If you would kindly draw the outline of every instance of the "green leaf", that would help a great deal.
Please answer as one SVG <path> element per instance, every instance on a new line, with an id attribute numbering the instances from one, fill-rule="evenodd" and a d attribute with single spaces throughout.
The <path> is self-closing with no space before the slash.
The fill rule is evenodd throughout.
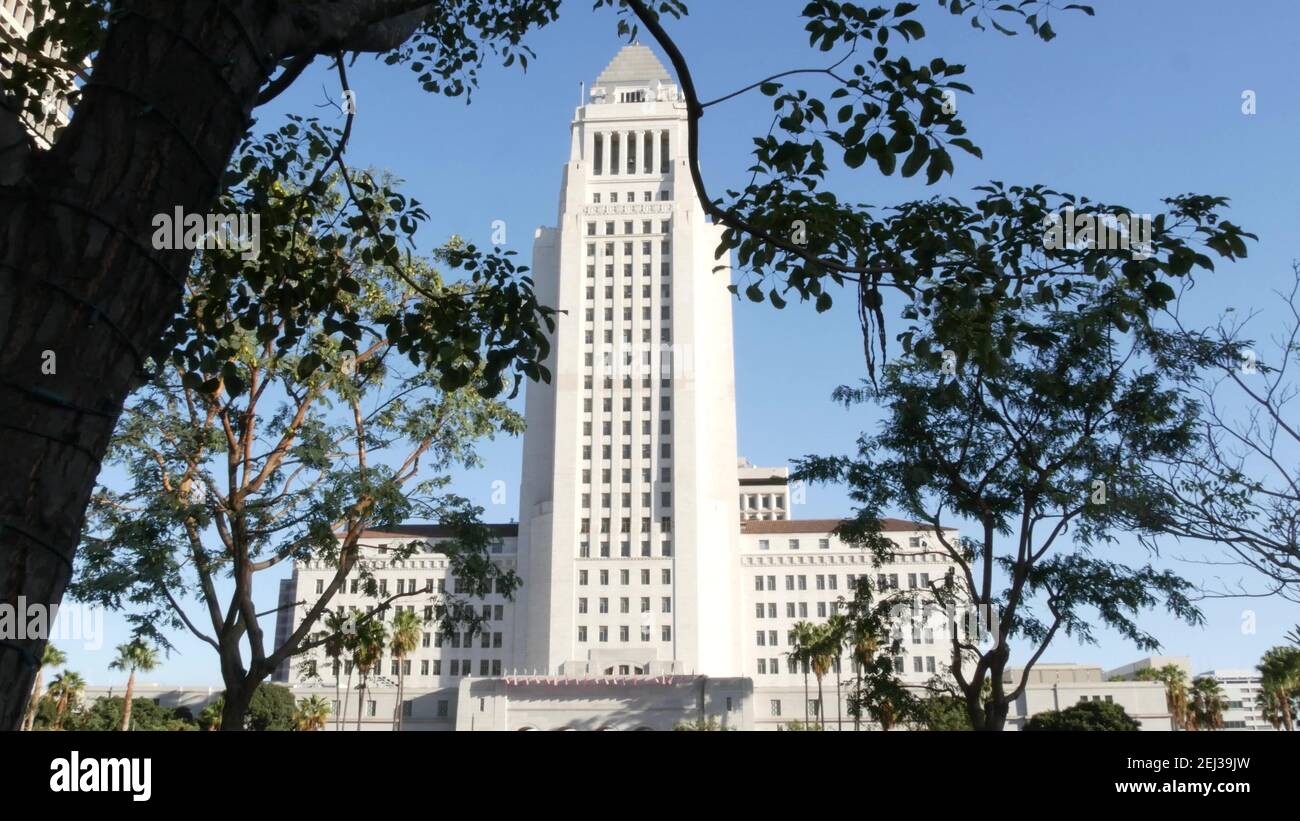
<path id="1" fill-rule="evenodd" d="M 925 163 L 930 154 L 930 147 L 927 139 L 922 138 L 918 138 L 912 151 L 904 162 L 901 171 L 903 177 L 911 177 L 916 174 Z"/>

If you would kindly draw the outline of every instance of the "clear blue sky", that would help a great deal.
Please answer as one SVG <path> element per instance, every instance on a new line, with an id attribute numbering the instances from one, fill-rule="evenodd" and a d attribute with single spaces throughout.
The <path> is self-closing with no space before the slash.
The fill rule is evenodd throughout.
<path id="1" fill-rule="evenodd" d="M 926 2 L 921 4 L 928 35 L 908 53 L 966 64 L 975 95 L 959 98 L 960 111 L 984 160 L 955 152 L 956 175 L 928 189 L 916 179 L 880 178 L 872 164 L 833 176 L 832 187 L 846 200 L 884 205 L 939 193 L 969 198 L 971 187 L 989 179 L 1035 183 L 1155 213 L 1161 197 L 1190 191 L 1231 197 L 1231 219 L 1260 236 L 1246 261 L 1200 278 L 1191 307 L 1197 319 L 1212 320 L 1223 307 L 1270 309 L 1300 251 L 1295 235 L 1300 219 L 1300 5 L 1293 0 L 1094 0 L 1097 16 L 1059 14 L 1054 42 L 977 32 Z M 530 39 L 538 54 L 527 71 L 489 67 L 471 106 L 423 93 L 409 70 L 362 59 L 350 73 L 359 108 L 349 161 L 392 170 L 432 215 L 420 238 L 423 252 L 455 233 L 487 245 L 493 220 L 505 220 L 509 244 L 527 259 L 535 226 L 554 224 L 560 178 L 581 81 L 590 82 L 620 47 L 613 13 L 566 2 L 561 21 Z M 868 410 L 846 411 L 828 401 L 831 389 L 864 376 L 860 333 L 849 301 L 823 316 L 796 304 L 784 311 L 740 301 L 734 311 L 740 452 L 756 463 L 778 465 L 805 454 L 847 452 L 876 416 Z M 707 100 L 779 71 L 827 64 L 826 55 L 808 49 L 798 16 L 803 0 L 692 0 L 690 17 L 670 26 Z M 1206 626 L 1193 629 L 1155 613 L 1143 621 L 1172 654 L 1191 655 L 1195 669 L 1250 666 L 1300 618 L 1300 608 L 1281 601 L 1251 600 L 1205 601 Z M 767 132 L 771 102 L 755 93 L 710 110 L 701 130 L 705 180 L 715 192 L 744 182 L 752 136 Z M 521 442 L 505 439 L 485 446 L 486 468 L 459 476 L 457 490 L 483 505 L 490 521 L 514 520 Z M 315 107 L 338 94 L 336 79 L 319 65 L 258 117 L 269 129 L 285 111 L 334 118 L 333 110 Z M 220 684 L 215 653 L 195 639 L 177 635 L 178 652 L 147 679 L 178 684 Z M 1043 659 L 1117 666 L 1142 655 L 1120 638 L 1103 634 L 1100 646 L 1081 646 L 1062 636 Z M 107 671 L 111 649 L 89 652 L 69 646 L 71 666 L 95 684 L 118 684 L 123 676 Z M 797 518 L 841 516 L 849 509 L 840 488 L 812 488 Z M 491 483 L 501 478 L 512 491 L 506 505 L 491 504 Z M 122 620 L 109 616 L 107 646 L 126 640 Z M 266 579 L 258 599 L 261 609 L 275 606 L 275 579 Z M 1146 558 L 1127 540 L 1111 555 L 1135 563 Z M 1241 114 L 1241 93 L 1248 88 L 1258 95 L 1255 116 Z M 1243 610 L 1257 613 L 1257 633 L 1242 634 Z M 1205 567 L 1181 564 L 1189 578 L 1205 579 Z M 1169 554 L 1203 555 L 1201 548 L 1182 548 Z"/>

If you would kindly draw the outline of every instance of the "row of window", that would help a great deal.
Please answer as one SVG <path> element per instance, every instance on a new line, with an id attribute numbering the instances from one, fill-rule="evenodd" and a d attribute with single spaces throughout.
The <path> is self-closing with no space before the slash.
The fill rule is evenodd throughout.
<path id="1" fill-rule="evenodd" d="M 672 388 L 671 377 L 671 359 L 664 361 L 661 366 L 662 377 L 660 381 L 660 386 L 664 391 Z M 612 390 L 615 384 L 612 376 L 606 375 L 602 381 L 603 389 Z M 622 389 L 631 390 L 633 386 L 633 380 L 631 375 L 624 375 L 622 382 Z M 584 388 L 589 391 L 594 390 L 594 378 L 589 374 L 584 377 Z M 641 388 L 649 390 L 652 386 L 652 378 L 647 374 L 641 378 Z"/>
<path id="2" fill-rule="evenodd" d="M 742 509 L 754 510 L 759 509 L 785 509 L 785 493 L 775 494 L 740 494 L 740 505 Z"/>
<path id="3" fill-rule="evenodd" d="M 780 642 L 781 630 L 757 630 L 755 646 L 764 647 L 777 647 L 782 646 Z M 911 631 L 912 644 L 935 644 L 936 636 L 934 628 L 923 628 L 915 625 Z M 827 611 L 834 612 L 836 603 L 818 602 L 818 617 L 827 618 Z M 794 646 L 795 640 L 793 631 L 786 631 L 786 642 L 788 646 Z M 900 640 L 904 637 L 901 629 L 895 628 L 892 637 Z M 792 605 L 787 604 L 787 617 L 794 617 L 793 611 L 789 609 Z M 808 617 L 805 610 L 803 617 Z"/>
<path id="4" fill-rule="evenodd" d="M 797 538 L 788 539 L 787 545 L 789 550 L 799 550 L 801 546 L 801 540 Z M 821 538 L 816 541 L 818 541 L 818 548 L 824 550 L 829 549 L 830 545 L 830 538 Z M 766 539 L 760 539 L 758 545 L 760 550 L 770 550 L 771 546 L 770 540 Z"/>
<path id="5" fill-rule="evenodd" d="M 660 264 L 661 279 L 667 280 L 671 278 L 671 263 L 663 260 Z M 615 275 L 614 262 L 605 262 L 603 270 L 605 279 L 612 279 Z M 624 261 L 622 275 L 630 280 L 633 275 L 633 263 Z M 652 263 L 644 260 L 641 265 L 641 276 L 650 277 L 652 269 Z M 586 267 L 586 274 L 588 279 L 596 279 L 596 263 L 588 263 Z M 644 249 L 645 253 L 649 253 L 649 249 Z M 594 246 L 588 246 L 590 250 Z"/>
<path id="6" fill-rule="evenodd" d="M 422 584 L 417 584 L 416 578 L 399 578 L 395 580 L 396 593 L 400 595 L 421 592 L 443 594 L 447 592 L 447 578 L 426 578 Z M 345 589 L 347 593 L 355 595 L 364 592 L 361 588 L 361 578 L 350 578 Z M 470 589 L 464 578 L 453 578 L 453 592 L 459 594 L 467 593 Z M 377 578 L 378 595 L 386 597 L 389 593 L 389 578 Z M 498 577 L 491 585 L 491 592 L 501 594 L 505 592 L 504 581 Z M 324 593 L 326 581 L 324 577 L 315 579 L 315 591 L 318 596 Z"/>
<path id="7" fill-rule="evenodd" d="M 616 235 L 616 221 L 611 220 L 604 223 L 604 235 L 611 236 Z M 624 220 L 622 234 L 634 235 L 635 220 Z M 640 234 L 652 234 L 653 220 L 642 220 Z M 586 232 L 588 236 L 597 236 L 598 222 L 592 221 L 587 223 Z M 666 234 L 671 232 L 671 220 L 661 220 L 659 233 Z M 614 200 L 617 201 L 617 194 L 614 194 Z M 645 192 L 648 196 L 651 192 Z"/>
<path id="8" fill-rule="evenodd" d="M 787 546 L 789 550 L 799 550 L 801 546 L 801 540 L 798 538 L 792 538 L 787 540 Z M 918 548 L 926 546 L 919 537 L 909 537 L 909 547 L 914 548 Z M 771 550 L 771 541 L 767 539 L 760 539 L 757 544 L 760 550 Z M 818 548 L 824 550 L 830 547 L 830 538 L 818 538 Z M 742 494 L 741 501 L 742 510 L 745 506 L 745 498 Z M 782 507 L 780 500 L 784 497 L 777 495 L 778 502 L 777 507 Z M 906 560 L 906 556 L 901 560 Z"/>
<path id="9" fill-rule="evenodd" d="M 618 612 L 626 614 L 631 612 L 631 597 L 620 597 L 618 601 Z M 610 612 L 610 598 L 600 596 L 597 600 L 598 613 L 604 614 Z M 672 598 L 664 595 L 661 599 L 660 613 L 672 613 Z M 651 612 L 651 597 L 639 597 L 639 612 L 646 613 Z M 578 614 L 587 614 L 589 599 L 585 598 L 578 598 Z"/>
<path id="10" fill-rule="evenodd" d="M 602 243 L 590 242 L 586 244 L 586 257 L 595 258 L 599 256 L 606 258 L 611 258 L 615 256 L 618 243 L 611 241 Z M 629 258 L 634 254 L 635 241 L 622 241 L 621 257 Z M 661 255 L 666 256 L 671 254 L 672 243 L 671 239 L 663 238 L 659 241 Z M 653 248 L 653 241 L 643 240 L 641 244 L 641 256 L 646 257 L 652 256 Z M 632 276 L 632 263 L 625 260 L 623 272 L 627 276 Z M 594 263 L 588 263 L 588 278 L 594 277 Z M 613 263 L 606 262 L 606 276 L 612 276 L 612 269 Z M 649 263 L 643 261 L 643 273 L 648 274 L 650 270 Z M 667 265 L 667 261 L 660 264 Z"/>
<path id="11" fill-rule="evenodd" d="M 809 618 L 809 602 L 786 602 L 786 618 Z M 778 619 L 778 604 L 773 602 L 755 604 L 755 615 L 757 619 Z M 841 610 L 841 603 L 837 600 L 828 602 L 824 601 L 815 602 L 817 618 L 825 618 Z"/>
<path id="12" fill-rule="evenodd" d="M 671 320 L 671 306 L 662 304 L 660 312 L 660 319 L 666 321 Z M 633 307 L 624 307 L 622 314 L 622 321 L 630 323 L 633 319 Z M 614 308 L 606 307 L 603 312 L 603 321 L 608 322 L 614 322 Z M 650 306 L 645 306 L 642 311 L 642 320 L 649 322 L 652 318 L 652 310 Z M 590 307 L 586 309 L 585 318 L 588 323 L 595 323 L 595 310 Z M 664 362 L 665 373 L 670 366 L 671 360 Z M 588 375 L 586 388 L 591 388 L 591 377 Z M 644 387 L 649 387 L 648 382 Z"/>
<path id="13" fill-rule="evenodd" d="M 608 643 L 610 639 L 609 627 L 604 625 L 596 627 L 597 643 Z M 618 642 L 626 644 L 630 642 L 631 629 L 628 625 L 618 626 Z M 577 642 L 586 644 L 590 639 L 587 625 L 578 625 L 577 630 Z M 639 632 L 640 642 L 652 642 L 652 626 L 642 625 Z M 671 626 L 662 625 L 659 632 L 660 641 L 667 642 L 672 640 Z"/>
<path id="14" fill-rule="evenodd" d="M 641 202 L 652 202 L 656 197 L 660 201 L 666 201 L 671 200 L 671 188 L 661 188 L 656 192 L 649 190 L 642 190 Z M 636 191 L 627 191 L 624 202 L 631 204 L 636 203 Z M 619 204 L 619 192 L 609 192 L 609 204 Z M 595 204 L 602 204 L 602 192 L 594 192 L 591 201 Z"/>
<path id="15" fill-rule="evenodd" d="M 899 590 L 900 574 L 894 573 L 887 574 L 881 573 L 876 576 L 875 591 Z M 787 574 L 784 578 L 784 589 L 788 591 L 807 590 L 809 576 L 805 574 Z M 931 581 L 930 573 L 907 573 L 907 590 L 928 589 Z M 815 590 L 838 590 L 838 576 L 834 574 L 817 574 L 813 576 Z M 777 575 L 755 575 L 754 579 L 755 591 L 775 591 L 777 587 Z M 845 574 L 846 590 L 853 590 L 860 579 L 870 582 L 870 575 Z"/>
<path id="16" fill-rule="evenodd" d="M 665 412 L 670 412 L 672 408 L 670 395 L 660 395 L 660 411 Z M 603 397 L 602 402 L 602 412 L 613 413 L 613 397 Z M 632 409 L 632 397 L 622 397 L 621 405 L 623 412 L 631 413 Z M 645 412 L 650 412 L 652 407 L 651 397 L 643 396 L 640 409 Z M 584 411 L 589 414 L 593 412 L 593 399 L 589 397 L 584 399 Z"/>
<path id="17" fill-rule="evenodd" d="M 632 284 L 624 284 L 622 293 L 622 297 L 627 300 L 633 299 L 634 290 Z M 671 286 L 665 282 L 660 288 L 660 295 L 662 299 L 671 299 Z M 649 300 L 652 296 L 652 290 L 650 284 L 644 283 L 641 290 L 641 298 Z M 614 300 L 614 286 L 607 284 L 604 288 L 603 299 Z M 586 300 L 594 300 L 596 295 L 595 286 L 586 286 Z M 589 345 L 592 339 L 587 339 Z M 627 341 L 631 342 L 630 337 Z"/>
<path id="18" fill-rule="evenodd" d="M 439 542 L 429 541 L 420 546 L 419 550 L 425 554 L 432 554 L 439 553 Z M 493 539 L 489 545 L 489 552 L 495 554 L 503 553 L 504 548 L 504 540 L 500 539 Z M 387 542 L 372 546 L 364 545 L 361 547 L 375 550 L 378 556 L 386 556 L 390 549 Z M 398 549 L 393 548 L 394 552 Z M 395 561 L 403 561 L 399 559 Z"/>
<path id="19" fill-rule="evenodd" d="M 624 568 L 619 570 L 619 585 L 626 586 L 631 584 L 631 569 Z M 601 568 L 598 572 L 599 586 L 606 586 L 610 585 L 610 570 Z M 583 569 L 578 571 L 578 586 L 589 586 L 589 570 Z M 671 568 L 661 568 L 660 573 L 661 584 L 671 584 L 672 578 Z M 650 569 L 641 569 L 640 578 L 642 584 L 650 584 Z"/>
<path id="20" fill-rule="evenodd" d="M 475 666 L 472 659 L 454 659 L 446 660 L 446 665 L 442 659 L 420 659 L 418 666 L 414 666 L 411 659 L 403 659 L 400 665 L 402 676 L 415 676 L 414 670 L 418 670 L 418 675 L 423 677 L 444 675 L 453 676 L 472 676 Z M 477 667 L 479 676 L 501 676 L 503 669 L 502 659 L 479 659 Z M 389 668 L 391 677 L 399 676 L 399 662 L 393 659 Z M 343 676 L 354 674 L 352 662 L 348 661 L 343 664 Z M 339 665 L 335 664 L 334 675 L 339 676 Z"/>
<path id="21" fill-rule="evenodd" d="M 660 459 L 671 459 L 671 442 L 660 442 Z M 620 449 L 623 459 L 627 460 L 632 458 L 632 444 L 621 444 Z M 602 444 L 601 451 L 603 460 L 612 460 L 612 444 Z M 651 459 L 652 445 L 644 442 L 641 446 L 641 459 Z M 582 445 L 582 459 L 588 461 L 592 459 L 593 445 Z"/>
<path id="22" fill-rule="evenodd" d="M 672 424 L 671 419 L 660 419 L 659 434 L 669 436 L 672 432 Z M 613 420 L 602 420 L 601 436 L 613 437 Z M 624 419 L 621 426 L 621 434 L 625 436 L 632 436 L 632 420 Z M 652 422 L 648 419 L 642 421 L 641 430 L 642 435 L 652 435 Z M 583 435 L 589 437 L 593 436 L 593 422 L 587 420 L 583 425 Z"/>
<path id="23" fill-rule="evenodd" d="M 601 493 L 601 509 L 612 509 L 611 502 L 612 493 Z M 671 506 L 671 491 L 661 491 L 660 505 L 666 508 Z M 632 505 L 632 493 L 624 491 L 621 495 L 622 507 L 629 509 Z M 651 492 L 641 492 L 640 497 L 642 507 L 649 507 L 651 503 Z M 591 508 L 591 493 L 582 493 L 582 508 Z M 643 518 L 642 529 L 649 530 L 648 518 Z"/>
<path id="24" fill-rule="evenodd" d="M 596 176 L 620 174 L 620 169 L 627 174 L 636 174 L 638 170 L 638 143 L 641 151 L 641 173 L 648 174 L 654 173 L 654 153 L 656 142 L 653 132 L 643 132 L 641 140 L 635 133 L 616 132 L 593 134 L 593 153 L 592 174 Z M 669 131 L 659 131 L 659 173 L 670 173 L 671 167 Z M 606 146 L 608 146 L 608 167 L 606 163 Z"/>
<path id="25" fill-rule="evenodd" d="M 663 534 L 672 533 L 672 516 L 661 516 L 659 524 L 659 532 Z M 632 517 L 621 517 L 619 533 L 631 533 Z M 612 519 L 604 516 L 600 521 L 600 534 L 607 534 L 612 532 L 610 528 Z M 580 533 L 585 535 L 591 533 L 591 519 L 585 517 L 580 520 Z M 642 517 L 641 528 L 638 532 L 648 534 L 652 533 L 649 517 Z"/>
<path id="26" fill-rule="evenodd" d="M 436 716 L 440 718 L 449 718 L 449 700 L 438 700 L 436 704 Z M 377 702 L 373 700 L 367 700 L 365 710 L 365 717 L 377 717 Z M 413 701 L 405 700 L 402 705 L 402 715 L 409 718 L 413 716 Z M 333 711 L 331 715 L 338 716 L 341 705 L 340 700 L 333 700 Z M 498 664 L 496 669 L 500 669 Z"/>
<path id="27" fill-rule="evenodd" d="M 644 558 L 652 557 L 652 544 L 650 540 L 641 540 L 639 555 Z M 621 541 L 618 556 L 622 558 L 629 558 L 633 555 L 630 541 Z M 672 544 L 670 540 L 662 540 L 660 544 L 660 557 L 672 557 Z M 584 541 L 579 543 L 579 558 L 592 558 L 590 542 Z M 598 557 L 603 558 L 613 558 L 611 551 L 611 544 L 607 542 L 600 542 Z"/>

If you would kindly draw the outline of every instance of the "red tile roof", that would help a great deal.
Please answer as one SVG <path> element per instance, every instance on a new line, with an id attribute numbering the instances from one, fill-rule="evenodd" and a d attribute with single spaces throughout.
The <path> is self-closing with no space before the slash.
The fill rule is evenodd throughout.
<path id="1" fill-rule="evenodd" d="M 403 524 L 380 529 L 366 530 L 362 532 L 362 538 L 375 538 L 389 536 L 406 536 L 426 538 L 448 538 L 454 535 L 453 529 L 447 526 L 438 524 Z M 494 536 L 501 538 L 510 538 L 517 537 L 518 531 L 517 522 L 507 524 L 486 524 Z"/>
<path id="2" fill-rule="evenodd" d="M 746 520 L 741 522 L 741 532 L 758 534 L 828 533 L 847 520 L 833 519 L 793 519 L 789 520 Z M 885 518 L 880 520 L 882 532 L 898 532 L 924 530 L 931 530 L 932 526 L 928 524 L 892 518 Z"/>

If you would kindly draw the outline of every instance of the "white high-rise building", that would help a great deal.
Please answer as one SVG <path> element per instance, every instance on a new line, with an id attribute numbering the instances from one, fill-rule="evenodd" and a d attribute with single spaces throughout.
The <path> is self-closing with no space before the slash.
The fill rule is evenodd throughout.
<path id="1" fill-rule="evenodd" d="M 740 673 L 735 602 L 738 547 L 736 515 L 737 464 L 729 264 L 714 257 L 721 230 L 707 221 L 691 185 L 685 159 L 687 112 L 674 82 L 647 46 L 630 45 L 601 73 L 572 122 L 570 155 L 563 173 L 557 227 L 539 229 L 533 248 L 539 300 L 560 310 L 548 385 L 529 385 L 519 531 L 519 572 L 529 582 L 519 595 L 515 632 L 516 666 L 556 673 L 585 672 L 590 658 L 647 672 L 680 669 L 730 676 Z M 580 601 L 598 598 L 599 578 L 648 570 L 655 581 L 651 611 L 629 626 L 619 613 L 580 613 Z"/>
<path id="2" fill-rule="evenodd" d="M 488 620 L 481 633 L 440 634 L 432 624 L 415 653 L 403 660 L 384 658 L 363 726 L 386 730 L 392 723 L 397 673 L 405 670 L 405 727 L 412 729 L 670 728 L 677 720 L 710 717 L 731 728 L 774 728 L 818 713 L 816 682 L 789 658 L 791 628 L 800 621 L 825 622 L 864 576 L 880 591 L 918 590 L 943 577 L 950 565 L 931 527 L 895 519 L 881 524 L 898 549 L 890 562 L 881 566 L 831 533 L 840 520 L 796 520 L 792 508 L 803 500 L 785 468 L 757 467 L 738 457 L 729 259 L 715 259 L 721 229 L 705 219 L 686 167 L 687 119 L 678 88 L 651 50 L 636 43 L 619 51 L 574 114 L 556 225 L 536 232 L 533 273 L 540 302 L 560 309 L 549 364 L 553 381 L 528 385 L 519 525 L 495 525 L 494 561 L 517 572 L 524 582 L 511 600 L 495 592 L 471 603 Z M 428 590 L 402 604 L 429 615 L 443 594 L 458 590 L 438 543 L 450 535 L 437 525 L 410 525 L 364 534 L 362 559 L 380 583 L 380 595 Z M 892 660 L 904 681 L 919 685 L 946 670 L 948 647 L 941 624 L 913 626 L 899 635 L 905 649 Z M 300 562 L 281 589 L 280 640 L 325 586 L 335 569 L 322 562 Z M 851 664 L 846 654 L 823 684 L 828 725 L 846 719 Z M 375 603 L 351 582 L 330 606 L 364 610 Z M 310 660 L 324 676 L 322 695 L 332 698 L 331 662 L 318 650 Z M 388 548 L 413 539 L 425 543 L 422 553 L 394 560 Z M 279 671 L 278 680 L 303 684 L 301 661 Z"/>
<path id="3" fill-rule="evenodd" d="M 1208 677 L 1216 679 L 1223 689 L 1226 706 L 1223 715 L 1224 730 L 1269 731 L 1276 729 L 1264 718 L 1262 709 L 1257 700 L 1262 691 L 1262 677 L 1257 669 L 1216 669 L 1201 673 L 1196 678 Z"/>
<path id="4" fill-rule="evenodd" d="M 29 0 L 0 0 L 0 27 L 7 36 L 21 40 L 28 38 L 36 24 L 35 14 Z M 55 117 L 51 122 L 38 126 L 28 123 L 28 129 L 41 147 L 49 147 L 57 128 L 67 125 L 72 112 L 64 99 L 47 99 L 47 108 L 55 108 Z M 0 43 L 0 77 L 9 75 L 9 64 L 24 61 L 30 58 Z M 61 56 L 58 46 L 47 47 L 46 53 L 56 57 Z"/>

